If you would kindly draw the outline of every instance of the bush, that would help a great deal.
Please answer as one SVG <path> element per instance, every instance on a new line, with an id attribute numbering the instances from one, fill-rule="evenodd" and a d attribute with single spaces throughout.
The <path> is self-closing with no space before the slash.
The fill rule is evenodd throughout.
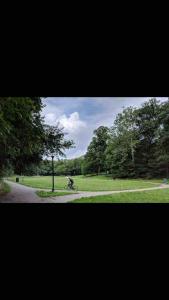
<path id="1" fill-rule="evenodd" d="M 10 192 L 10 187 L 5 183 L 1 180 L 0 183 L 0 195 L 2 195 L 6 193 Z"/>

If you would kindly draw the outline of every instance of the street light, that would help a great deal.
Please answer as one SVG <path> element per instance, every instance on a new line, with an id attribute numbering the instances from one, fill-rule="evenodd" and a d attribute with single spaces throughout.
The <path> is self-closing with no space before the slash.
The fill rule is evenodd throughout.
<path id="1" fill-rule="evenodd" d="M 54 158 L 54 155 L 52 155 L 52 191 L 53 193 L 55 189 L 54 188 L 54 160 L 53 162 Z"/>

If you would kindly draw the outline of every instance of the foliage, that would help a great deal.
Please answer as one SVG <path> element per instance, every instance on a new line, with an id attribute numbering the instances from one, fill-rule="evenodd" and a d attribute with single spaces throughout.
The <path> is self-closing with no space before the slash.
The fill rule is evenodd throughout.
<path id="1" fill-rule="evenodd" d="M 63 130 L 64 129 L 59 127 L 59 123 L 55 126 L 44 125 L 45 134 L 44 137 L 44 155 L 46 155 L 48 157 L 54 155 L 59 157 L 60 156 L 65 156 L 64 152 L 67 148 L 68 149 L 74 145 L 73 141 L 67 140 L 64 139 L 65 134 L 64 134 Z"/>
<path id="2" fill-rule="evenodd" d="M 169 106 L 169 102 L 161 103 L 155 99 L 150 99 L 149 101 L 144 103 L 140 108 L 131 108 L 124 109 L 122 113 L 118 115 L 111 129 L 111 134 L 106 151 L 106 159 L 107 165 L 113 177 L 121 177 L 119 178 L 128 177 L 146 177 L 148 178 L 168 176 L 169 162 L 169 128 L 168 124 Z"/>
<path id="3" fill-rule="evenodd" d="M 72 159 L 60 159 L 56 161 L 54 161 L 54 169 L 55 175 L 66 175 L 64 176 L 71 175 L 69 176 L 81 175 L 81 167 L 83 163 L 84 159 L 83 157 L 78 157 L 80 158 Z M 37 173 L 32 174 L 35 175 L 37 175 L 36 174 L 45 176 L 50 175 L 51 175 L 51 161 L 49 160 L 43 160 L 39 166 Z"/>
<path id="4" fill-rule="evenodd" d="M 42 101 L 40 97 L 0 97 L 0 176 L 2 177 L 8 168 L 9 165 L 13 167 L 14 172 L 17 174 L 30 173 L 33 166 L 37 166 L 41 162 L 44 155 L 64 155 L 64 151 L 72 146 L 72 141 L 65 141 L 63 130 L 57 126 L 54 127 L 45 125 L 42 117 L 41 116 L 41 111 L 43 107 Z"/>
<path id="5" fill-rule="evenodd" d="M 83 167 L 85 171 L 82 171 L 86 174 L 87 173 L 95 173 L 99 174 L 101 171 L 105 170 L 105 165 L 106 151 L 107 145 L 109 138 L 109 128 L 107 127 L 101 126 L 96 130 L 94 132 L 94 136 L 88 148 L 87 152 L 85 156 L 85 162 L 86 162 L 83 166 Z"/>
<path id="6" fill-rule="evenodd" d="M 6 183 L 2 181 L 0 181 L 0 196 L 5 195 L 3 194 L 9 193 L 11 189 L 10 190 L 10 186 Z"/>

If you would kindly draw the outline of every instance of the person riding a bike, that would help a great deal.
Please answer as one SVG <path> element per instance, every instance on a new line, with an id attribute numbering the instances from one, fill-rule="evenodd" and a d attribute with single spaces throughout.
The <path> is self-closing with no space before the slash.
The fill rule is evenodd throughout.
<path id="1" fill-rule="evenodd" d="M 74 182 L 72 178 L 68 177 L 67 176 L 68 182 L 68 187 L 71 189 L 73 189 Z"/>

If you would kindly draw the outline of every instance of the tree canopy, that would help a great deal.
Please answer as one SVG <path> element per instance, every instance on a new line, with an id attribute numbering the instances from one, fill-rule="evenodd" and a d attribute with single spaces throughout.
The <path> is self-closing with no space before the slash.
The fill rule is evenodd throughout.
<path id="1" fill-rule="evenodd" d="M 63 131 L 57 127 L 46 126 L 42 117 L 41 116 L 41 111 L 43 106 L 41 97 L 0 97 L 0 171 L 1 175 L 8 167 L 12 165 L 16 174 L 20 174 L 31 164 L 39 164 L 44 155 L 51 153 L 51 148 L 53 154 L 58 155 L 63 154 L 64 150 L 70 148 L 72 145 L 72 141 L 65 141 Z"/>
<path id="2" fill-rule="evenodd" d="M 101 132 L 101 134 L 97 136 L 97 129 L 94 133 L 94 136 L 88 148 L 84 165 L 86 166 L 87 172 L 95 173 L 99 171 L 103 172 L 108 171 L 114 178 L 119 177 L 119 178 L 136 177 L 169 177 L 169 100 L 164 102 L 157 101 L 154 97 L 147 102 L 143 103 L 141 107 L 137 108 L 130 107 L 126 108 L 120 113 L 117 116 L 112 127 Z"/>
<path id="3" fill-rule="evenodd" d="M 85 156 L 86 166 L 87 170 L 86 171 L 93 173 L 93 172 L 98 174 L 103 170 L 105 169 L 105 161 L 106 155 L 105 150 L 106 152 L 107 145 L 109 138 L 109 129 L 108 127 L 100 126 L 99 128 L 94 131 L 94 136 L 88 148 L 87 152 Z"/>

